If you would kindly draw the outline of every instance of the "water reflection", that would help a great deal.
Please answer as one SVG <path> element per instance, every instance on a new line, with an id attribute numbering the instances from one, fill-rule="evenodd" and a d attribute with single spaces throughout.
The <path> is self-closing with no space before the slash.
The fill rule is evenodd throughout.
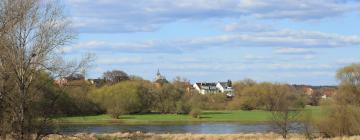
<path id="1" fill-rule="evenodd" d="M 105 125 L 95 124 L 89 125 L 91 124 L 81 125 L 70 124 L 64 125 L 60 125 L 59 130 L 62 133 L 77 133 L 81 132 L 94 133 L 101 133 L 124 132 L 132 132 L 136 131 L 156 133 L 189 133 L 212 134 L 226 134 L 237 133 L 260 132 L 266 132 L 270 129 L 270 125 L 266 124 L 234 124 L 230 123 L 212 124 L 208 124 L 191 124 L 169 125 L 127 125 L 117 124 Z"/>

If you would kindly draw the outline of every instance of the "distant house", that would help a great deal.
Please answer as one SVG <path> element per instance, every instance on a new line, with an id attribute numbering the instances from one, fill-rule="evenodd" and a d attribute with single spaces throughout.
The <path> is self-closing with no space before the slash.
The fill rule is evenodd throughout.
<path id="1" fill-rule="evenodd" d="M 216 86 L 220 91 L 222 93 L 226 93 L 227 96 L 230 97 L 234 96 L 233 92 L 234 92 L 233 88 L 232 87 L 232 83 L 229 79 L 227 82 L 218 82 L 216 85 Z"/>
<path id="2" fill-rule="evenodd" d="M 218 93 L 224 93 L 229 97 L 230 97 L 234 96 L 233 91 L 232 84 L 230 80 L 227 82 L 223 82 L 211 83 L 201 82 L 193 84 L 193 88 L 201 94 Z"/>
<path id="3" fill-rule="evenodd" d="M 324 99 L 334 96 L 336 93 L 336 88 L 322 88 L 321 90 L 323 100 Z"/>
<path id="4" fill-rule="evenodd" d="M 85 76 L 81 74 L 73 74 L 64 78 L 68 81 L 84 81 L 85 80 Z"/>
<path id="5" fill-rule="evenodd" d="M 58 85 L 59 86 L 78 86 L 82 85 L 83 82 L 85 82 L 85 76 L 84 76 L 80 74 L 74 74 L 63 78 L 57 79 L 59 80 L 54 80 L 54 84 Z"/>
<path id="6" fill-rule="evenodd" d="M 193 84 L 194 89 L 200 93 L 202 94 L 215 93 L 219 92 L 218 88 L 215 86 L 218 84 L 214 83 L 210 83 L 200 82 L 202 83 L 197 83 Z"/>
<path id="7" fill-rule="evenodd" d="M 314 94 L 314 90 L 312 88 L 308 87 L 304 87 L 304 89 L 303 89 L 305 94 L 310 96 Z"/>
<path id="8" fill-rule="evenodd" d="M 60 78 L 62 79 L 54 80 L 54 84 L 60 86 L 60 87 L 65 85 L 65 83 L 66 85 L 68 81 L 64 78 Z"/>
<path id="9" fill-rule="evenodd" d="M 87 81 L 91 84 L 96 86 L 100 86 L 105 83 L 105 80 L 100 78 L 96 79 L 88 79 Z"/>

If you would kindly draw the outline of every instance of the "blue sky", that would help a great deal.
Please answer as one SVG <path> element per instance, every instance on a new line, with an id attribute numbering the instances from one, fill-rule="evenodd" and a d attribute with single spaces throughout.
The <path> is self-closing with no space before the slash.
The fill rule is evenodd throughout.
<path id="1" fill-rule="evenodd" d="M 78 34 L 78 39 L 71 44 L 62 49 L 66 57 L 73 58 L 85 53 L 92 53 L 96 55 L 96 60 L 88 72 L 88 78 L 98 78 L 107 70 L 120 69 L 132 75 L 137 75 L 149 80 L 153 79 L 158 68 L 170 81 L 177 76 L 188 78 L 191 82 L 204 81 L 224 81 L 228 79 L 236 81 L 246 78 L 250 78 L 259 81 L 284 82 L 294 84 L 329 85 L 337 84 L 335 77 L 336 70 L 346 65 L 360 61 L 360 1 L 353 0 L 218 0 L 83 0 L 65 0 L 66 12 L 72 22 L 72 27 Z"/>

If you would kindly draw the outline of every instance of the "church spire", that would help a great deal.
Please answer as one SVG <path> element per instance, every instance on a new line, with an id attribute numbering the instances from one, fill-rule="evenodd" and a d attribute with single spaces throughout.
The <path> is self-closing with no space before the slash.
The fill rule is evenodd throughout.
<path id="1" fill-rule="evenodd" d="M 161 74 L 159 69 L 158 67 L 157 73 L 155 79 L 156 80 L 160 80 L 165 78 L 161 75 Z"/>
<path id="2" fill-rule="evenodd" d="M 159 68 L 158 68 L 155 79 L 155 81 L 154 82 L 158 85 L 156 86 L 160 86 L 165 83 L 169 83 L 168 82 L 165 77 L 161 75 Z"/>
<path id="3" fill-rule="evenodd" d="M 157 72 L 157 76 L 161 76 L 159 68 L 158 68 Z"/>

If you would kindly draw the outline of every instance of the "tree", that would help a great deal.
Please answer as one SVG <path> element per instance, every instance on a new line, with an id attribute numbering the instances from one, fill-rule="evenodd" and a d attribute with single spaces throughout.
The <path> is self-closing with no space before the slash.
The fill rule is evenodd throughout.
<path id="1" fill-rule="evenodd" d="M 108 82 L 108 83 L 113 84 L 126 80 L 129 80 L 129 76 L 124 72 L 120 70 L 115 70 L 111 71 L 108 71 L 103 74 L 104 79 Z"/>
<path id="2" fill-rule="evenodd" d="M 153 100 L 152 96 L 150 83 L 146 81 L 127 81 L 119 83 L 113 85 L 107 86 L 102 87 L 92 92 L 90 98 L 95 102 L 99 104 L 110 114 L 115 118 L 119 118 L 120 115 L 127 114 L 140 113 L 149 112 Z"/>
<path id="3" fill-rule="evenodd" d="M 176 113 L 176 105 L 177 101 L 181 99 L 183 92 L 184 91 L 180 90 L 171 84 L 167 83 L 164 83 L 162 86 L 155 89 L 154 98 L 154 110 L 161 113 Z"/>
<path id="4" fill-rule="evenodd" d="M 331 101 L 329 105 L 323 105 L 323 107 L 327 107 L 328 111 L 330 115 L 320 121 L 317 127 L 327 136 L 333 137 L 338 136 L 343 136 L 360 135 L 360 113 L 359 109 L 360 103 L 360 64 L 352 64 L 343 68 L 342 68 L 337 71 L 337 78 L 340 82 L 339 88 L 336 95 L 335 94 L 334 100 L 329 100 Z"/>
<path id="5" fill-rule="evenodd" d="M 313 106 L 318 106 L 320 102 L 322 94 L 319 90 L 315 90 L 313 94 L 311 96 L 310 94 L 309 100 L 309 104 Z"/>
<path id="6" fill-rule="evenodd" d="M 60 52 L 61 48 L 74 38 L 74 34 L 71 32 L 68 20 L 63 15 L 62 10 L 58 3 L 54 1 L 28 0 L 2 0 L 0 3 L 0 48 L 1 52 L 0 61 L 0 70 L 2 81 L 6 82 L 10 79 L 14 81 L 13 88 L 10 93 L 0 93 L 10 106 L 9 111 L 5 112 L 5 116 L 10 117 L 9 122 L 11 124 L 10 129 L 11 133 L 15 139 L 23 140 L 24 139 L 30 139 L 32 133 L 38 134 L 37 129 L 33 129 L 34 125 L 30 123 L 44 117 L 35 112 L 31 112 L 34 102 L 32 99 L 37 96 L 35 91 L 34 82 L 40 77 L 41 73 L 45 71 L 51 73 L 60 71 L 57 65 L 61 57 L 58 52 Z M 35 137 L 38 139 L 41 137 Z"/>
<path id="7" fill-rule="evenodd" d="M 237 95 L 240 95 L 243 91 L 245 88 L 253 86 L 257 84 L 256 81 L 249 79 L 244 79 L 244 80 L 236 82 L 232 84 L 235 91 L 236 96 Z"/>
<path id="8" fill-rule="evenodd" d="M 294 89 L 287 85 L 274 85 L 276 86 L 272 89 L 273 94 L 272 97 L 274 102 L 267 102 L 272 105 L 271 114 L 272 114 L 270 120 L 274 130 L 280 134 L 286 139 L 289 132 L 294 128 L 292 124 L 292 123 L 296 121 L 300 111 L 299 110 L 302 106 L 298 106 L 297 100 L 299 100 L 297 95 L 294 94 Z"/>
<path id="9" fill-rule="evenodd" d="M 347 66 L 338 70 L 336 75 L 338 80 L 340 80 L 340 83 L 338 92 L 337 96 L 338 102 L 341 102 L 341 104 L 347 104 L 351 105 L 360 106 L 360 64 L 354 64 Z"/>
<path id="10" fill-rule="evenodd" d="M 66 104 L 61 104 L 64 106 L 69 107 L 67 108 L 62 109 L 63 113 L 62 115 L 93 115 L 105 112 L 101 108 L 89 98 L 89 93 L 90 95 L 91 91 L 95 89 L 95 87 L 84 80 L 81 80 L 77 81 L 69 81 L 66 86 L 62 87 L 63 93 L 61 94 L 68 96 L 62 101 L 68 103 Z M 63 107 L 60 104 L 59 107 Z"/>

